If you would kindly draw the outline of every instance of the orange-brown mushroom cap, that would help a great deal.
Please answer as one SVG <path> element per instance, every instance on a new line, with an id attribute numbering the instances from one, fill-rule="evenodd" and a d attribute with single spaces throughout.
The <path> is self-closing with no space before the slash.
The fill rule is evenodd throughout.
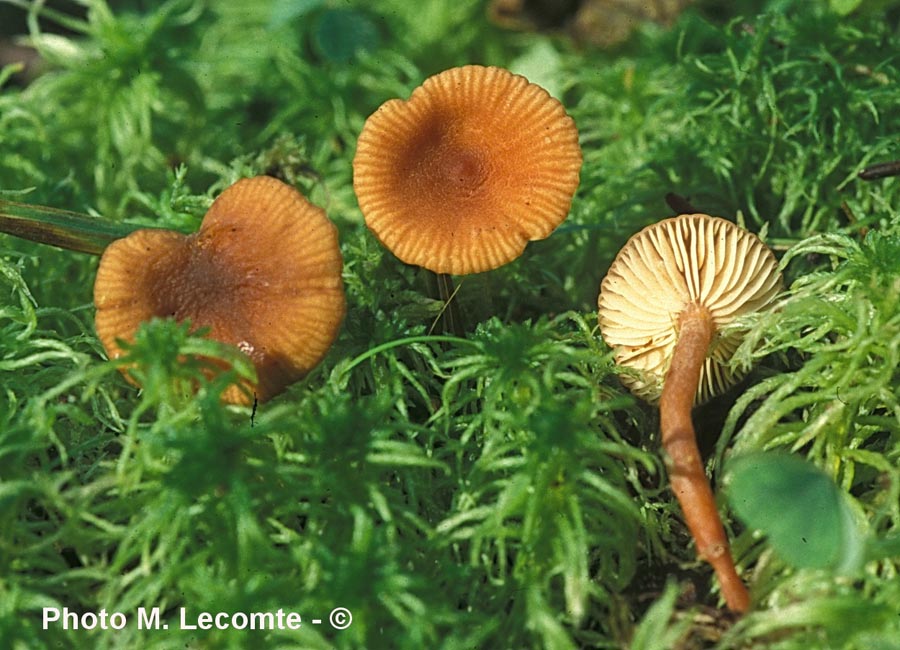
<path id="1" fill-rule="evenodd" d="M 209 337 L 235 346 L 248 355 L 257 370 L 258 386 L 252 387 L 260 401 L 270 398 L 303 376 L 323 358 L 336 336 L 346 308 L 341 277 L 342 263 L 336 229 L 321 209 L 308 202 L 297 190 L 273 178 L 264 176 L 240 180 L 222 192 L 209 209 L 198 232 L 191 235 L 162 230 L 140 230 L 109 245 L 100 261 L 94 288 L 97 333 L 111 360 L 124 354 L 116 339 L 131 342 L 140 324 L 155 317 L 190 321 L 193 328 L 209 328 Z M 227 402 L 246 403 L 247 393 L 234 385 L 223 395 Z"/>
<path id="2" fill-rule="evenodd" d="M 739 316 L 767 307 L 782 287 L 782 278 L 771 250 L 755 235 L 726 220 L 701 214 L 690 214 L 667 219 L 646 228 L 632 237 L 620 251 L 602 282 L 598 304 L 601 335 L 614 350 L 617 363 L 638 370 L 637 376 L 624 374 L 621 379 L 635 394 L 652 403 L 658 401 L 678 336 L 679 316 L 687 305 L 694 303 L 709 311 L 716 331 L 701 373 L 696 402 L 700 403 L 725 390 L 740 378 L 727 364 L 742 339 L 739 334 L 722 335 L 722 328 Z"/>
<path id="3" fill-rule="evenodd" d="M 546 238 L 566 217 L 578 183 L 582 158 L 576 126 L 561 104 L 540 87 L 502 68 L 471 65 L 448 70 L 426 80 L 406 101 L 396 99 L 386 102 L 369 117 L 361 133 L 353 163 L 355 191 L 366 222 L 377 238 L 401 260 L 441 273 L 466 274 L 490 270 L 512 261 L 522 253 L 528 241 Z"/>

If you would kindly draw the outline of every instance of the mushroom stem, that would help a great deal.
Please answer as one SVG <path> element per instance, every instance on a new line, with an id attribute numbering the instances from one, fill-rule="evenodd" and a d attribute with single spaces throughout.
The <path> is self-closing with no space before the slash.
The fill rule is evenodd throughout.
<path id="1" fill-rule="evenodd" d="M 454 283 L 451 275 L 443 273 L 439 273 L 437 277 L 438 288 L 440 297 L 444 303 L 445 307 L 443 314 L 446 332 L 464 338 L 465 336 L 465 331 L 463 326 L 461 313 L 458 302 L 456 300 Z"/>
<path id="2" fill-rule="evenodd" d="M 660 416 L 663 446 L 668 455 L 667 464 L 671 485 L 684 513 L 684 517 L 697 546 L 698 555 L 712 565 L 720 583 L 721 591 L 728 607 L 735 612 L 745 612 L 749 607 L 749 595 L 736 570 L 711 488 L 707 478 L 697 444 L 691 413 L 700 378 L 701 370 L 714 333 L 714 325 L 710 312 L 705 308 L 692 302 L 680 314 L 678 339 L 660 398 Z"/>
<path id="3" fill-rule="evenodd" d="M 111 222 L 79 213 L 37 205 L 12 202 L 0 199 L 0 231 L 23 239 L 99 256 L 111 242 L 124 237 L 141 228 L 137 225 Z"/>
<path id="4" fill-rule="evenodd" d="M 461 311 L 456 300 L 454 283 L 451 274 L 438 273 L 425 269 L 426 277 L 426 283 L 430 297 L 440 300 L 443 304 L 443 308 L 436 318 L 429 332 L 433 331 L 440 322 L 442 332 L 461 338 L 465 338 L 465 331 Z"/>

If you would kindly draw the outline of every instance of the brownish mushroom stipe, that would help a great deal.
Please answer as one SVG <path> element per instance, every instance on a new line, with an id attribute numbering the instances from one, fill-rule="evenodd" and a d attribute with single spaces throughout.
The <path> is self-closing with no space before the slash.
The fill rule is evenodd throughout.
<path id="1" fill-rule="evenodd" d="M 401 260 L 439 273 L 466 274 L 490 270 L 512 261 L 522 253 L 528 241 L 546 238 L 566 217 L 578 182 L 582 159 L 576 126 L 561 104 L 540 87 L 506 70 L 494 67 L 467 66 L 454 68 L 427 79 L 408 100 L 390 99 L 368 118 L 360 136 L 354 161 L 354 188 L 368 227 Z"/>
<path id="2" fill-rule="evenodd" d="M 695 541 L 698 555 L 712 565 L 719 581 L 722 594 L 729 608 L 737 612 L 746 612 L 750 603 L 748 592 L 736 570 L 724 529 L 717 510 L 714 496 L 706 476 L 691 418 L 692 406 L 699 382 L 701 370 L 714 333 L 714 327 L 711 315 L 705 308 L 692 303 L 681 314 L 679 338 L 665 382 L 660 401 L 660 425 L 662 436 L 662 445 L 668 456 L 666 463 L 672 489 L 682 508 L 687 525 Z"/>
<path id="3" fill-rule="evenodd" d="M 225 401 L 247 404 L 254 396 L 263 402 L 306 374 L 322 359 L 336 337 L 345 309 L 337 231 L 321 209 L 309 203 L 299 192 L 278 180 L 264 176 L 241 180 L 225 190 L 210 207 L 198 232 L 187 236 L 171 231 L 141 230 L 112 243 L 102 255 L 94 288 L 97 333 L 111 359 L 124 354 L 116 339 L 132 341 L 139 324 L 156 317 L 190 321 L 195 329 L 210 327 L 209 337 L 235 346 L 249 356 L 257 370 L 258 384 L 249 391 L 235 385 L 224 393 Z"/>
<path id="4" fill-rule="evenodd" d="M 723 336 L 721 329 L 739 315 L 767 307 L 781 288 L 781 277 L 771 251 L 754 235 L 724 220 L 695 213 L 665 220 L 640 231 L 623 247 L 603 281 L 598 302 L 600 328 L 607 343 L 615 348 L 617 362 L 637 370 L 636 376 L 622 375 L 630 390 L 649 401 L 659 400 L 662 439 L 671 483 L 697 547 L 698 554 L 714 567 L 727 607 L 740 613 L 749 609 L 749 595 L 736 570 L 698 448 L 691 416 L 692 406 L 731 386 L 738 378 L 726 365 L 740 341 L 737 334 Z"/>

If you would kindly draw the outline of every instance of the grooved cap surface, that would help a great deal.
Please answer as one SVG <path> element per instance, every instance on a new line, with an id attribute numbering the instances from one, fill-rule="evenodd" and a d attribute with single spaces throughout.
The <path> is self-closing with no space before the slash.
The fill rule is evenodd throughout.
<path id="1" fill-rule="evenodd" d="M 111 360 L 124 354 L 116 339 L 131 342 L 140 323 L 156 317 L 190 321 L 194 329 L 209 327 L 209 338 L 236 346 L 250 357 L 258 374 L 258 386 L 251 387 L 260 401 L 269 398 L 306 374 L 323 358 L 336 336 L 345 311 L 341 258 L 336 229 L 321 209 L 309 203 L 297 190 L 273 178 L 264 176 L 240 180 L 222 192 L 205 215 L 199 231 L 189 236 L 167 230 L 140 230 L 110 244 L 101 258 L 94 287 L 97 334 Z M 242 404 L 249 401 L 247 394 L 234 385 L 225 392 L 225 400 Z"/>
<path id="2" fill-rule="evenodd" d="M 453 68 L 427 79 L 406 101 L 396 99 L 386 102 L 369 117 L 359 138 L 354 162 L 354 188 L 367 225 L 379 240 L 403 262 L 422 266 L 438 273 L 467 274 L 491 270 L 511 261 L 522 253 L 528 241 L 546 238 L 566 217 L 578 183 L 582 158 L 576 126 L 561 104 L 540 87 L 502 68 L 474 66 Z"/>
<path id="3" fill-rule="evenodd" d="M 623 374 L 621 379 L 636 395 L 650 402 L 658 401 L 678 336 L 679 315 L 688 304 L 695 303 L 705 307 L 711 314 L 716 330 L 700 379 L 696 402 L 702 402 L 725 390 L 739 379 L 729 368 L 727 362 L 741 341 L 739 335 L 721 336 L 720 329 L 738 316 L 767 307 L 782 288 L 782 279 L 773 253 L 757 236 L 723 219 L 700 214 L 692 214 L 666 219 L 637 233 L 622 248 L 601 284 L 598 316 L 601 333 L 607 344 L 614 348 L 617 363 L 638 370 L 639 377 Z"/>

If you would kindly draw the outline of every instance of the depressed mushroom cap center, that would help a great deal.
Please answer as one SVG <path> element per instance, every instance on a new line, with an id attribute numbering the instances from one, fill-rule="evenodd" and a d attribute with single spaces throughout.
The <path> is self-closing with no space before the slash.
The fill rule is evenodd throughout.
<path id="1" fill-rule="evenodd" d="M 255 344 L 251 325 L 253 314 L 247 313 L 247 309 L 262 299 L 267 284 L 253 268 L 238 264 L 219 246 L 215 246 L 207 233 L 200 232 L 186 237 L 152 270 L 150 295 L 155 297 L 154 316 L 162 318 L 170 317 L 180 321 L 189 320 L 195 328 L 210 328 L 213 338 L 243 347 L 245 352 L 255 361 L 261 361 L 265 351 Z"/>
<path id="2" fill-rule="evenodd" d="M 398 158 L 395 193 L 410 204 L 421 204 L 420 213 L 434 215 L 437 219 L 459 216 L 462 209 L 467 212 L 483 208 L 482 203 L 487 200 L 491 185 L 490 181 L 499 171 L 484 143 L 472 138 L 471 118 L 463 115 L 449 115 L 442 111 L 435 111 L 424 117 L 420 132 L 402 146 Z"/>
<path id="3" fill-rule="evenodd" d="M 453 188 L 449 193 L 458 199 L 465 199 L 477 194 L 484 184 L 488 175 L 489 162 L 484 154 L 476 149 L 452 146 L 445 147 L 444 152 L 436 152 L 430 159 L 425 161 L 425 175 L 424 182 L 432 184 L 432 191 L 436 194 L 442 194 L 442 188 Z"/>

